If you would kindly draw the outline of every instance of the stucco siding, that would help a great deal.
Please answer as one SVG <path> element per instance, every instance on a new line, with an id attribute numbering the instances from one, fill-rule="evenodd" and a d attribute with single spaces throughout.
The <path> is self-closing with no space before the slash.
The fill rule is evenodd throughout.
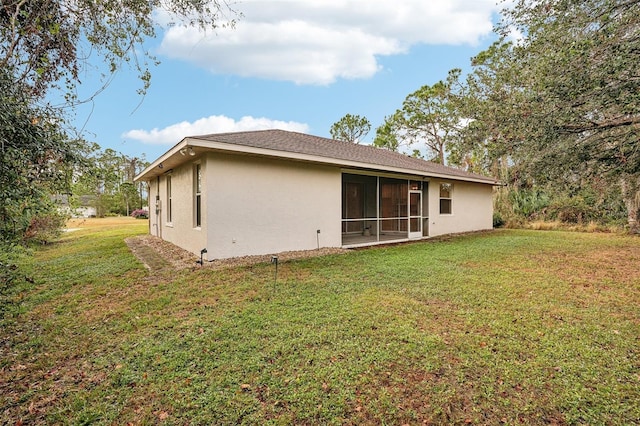
<path id="1" fill-rule="evenodd" d="M 206 247 L 206 233 L 205 224 L 200 228 L 194 227 L 194 174 L 193 170 L 195 162 L 191 162 L 174 169 L 160 177 L 159 192 L 157 179 L 150 182 L 150 233 L 187 250 L 195 254 L 199 255 L 201 249 Z M 170 175 L 171 181 L 171 201 L 172 209 L 170 222 L 168 215 L 169 204 L 167 186 L 167 180 Z M 155 199 L 159 194 L 160 200 L 160 210 L 156 215 Z M 203 173 L 203 186 L 206 181 L 206 165 L 201 161 Z M 206 195 L 203 190 L 202 206 L 206 205 Z"/>
<path id="2" fill-rule="evenodd" d="M 434 179 L 429 182 L 429 236 L 435 236 L 456 233 L 493 229 L 493 214 L 492 187 L 488 185 L 450 180 L 438 180 Z M 453 183 L 451 198 L 451 214 L 440 214 L 440 187 L 441 183 Z"/>
<path id="3" fill-rule="evenodd" d="M 322 247 L 339 247 L 341 243 L 341 172 L 335 167 L 230 154 L 210 153 L 207 158 L 206 211 L 206 221 L 208 240 L 208 259 L 224 258 L 248 255 L 275 253 L 294 250 L 307 250 Z"/>

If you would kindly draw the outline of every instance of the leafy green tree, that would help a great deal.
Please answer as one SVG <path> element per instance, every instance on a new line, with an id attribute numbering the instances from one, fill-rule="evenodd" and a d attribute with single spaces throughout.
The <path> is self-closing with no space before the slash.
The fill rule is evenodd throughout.
<path id="1" fill-rule="evenodd" d="M 144 187 L 134 184 L 133 179 L 148 163 L 142 158 L 131 158 L 112 149 L 101 150 L 97 144 L 92 144 L 89 148 L 90 152 L 86 154 L 90 161 L 88 166 L 77 169 L 75 175 L 73 189 L 73 196 L 75 200 L 90 195 L 98 217 L 103 217 L 107 214 L 113 214 L 128 215 L 136 207 L 141 207 Z"/>
<path id="2" fill-rule="evenodd" d="M 118 175 L 118 184 L 114 194 L 114 203 L 108 209 L 110 212 L 128 216 L 137 207 L 142 208 L 145 188 L 142 183 L 134 184 L 134 177 L 145 168 L 149 164 L 143 159 L 133 157 L 129 157 L 121 154 L 120 159 L 119 167 L 117 171 Z"/>
<path id="3" fill-rule="evenodd" d="M 371 128 L 371 125 L 367 118 L 356 115 L 347 114 L 331 126 L 330 133 L 333 139 L 356 143 L 360 143 L 369 132 Z"/>
<path id="4" fill-rule="evenodd" d="M 40 218 L 53 215 L 55 211 L 49 194 L 68 191 L 69 180 L 66 165 L 82 161 L 76 154 L 76 145 L 62 132 L 57 124 L 58 117 L 54 116 L 50 110 L 35 107 L 20 86 L 4 70 L 0 70 L 0 242 L 13 242 L 23 240 L 32 223 Z"/>
<path id="5" fill-rule="evenodd" d="M 124 182 L 119 185 L 118 191 L 120 195 L 124 205 L 126 212 L 125 211 L 126 216 L 129 216 L 131 212 L 139 202 L 140 195 L 135 184 L 131 182 Z"/>
<path id="6" fill-rule="evenodd" d="M 108 65 L 108 73 L 113 73 L 125 64 L 132 64 L 138 72 L 143 84 L 142 92 L 149 86 L 149 63 L 155 61 L 144 46 L 145 38 L 154 37 L 157 23 L 153 20 L 157 11 L 164 10 L 175 20 L 205 29 L 222 25 L 233 25 L 236 14 L 224 0 L 160 0 L 140 1 L 124 0 L 104 1 L 82 0 L 70 2 L 50 0 L 9 0 L 0 3 L 0 153 L 2 160 L 0 167 L 0 233 L 8 239 L 24 235 L 25 224 L 36 212 L 52 211 L 48 202 L 49 194 L 59 192 L 62 182 L 69 183 L 69 174 L 82 159 L 74 150 L 79 148 L 61 130 L 65 120 L 61 111 L 44 106 L 43 98 L 53 89 L 60 89 L 70 103 L 75 101 L 75 86 L 79 83 L 80 71 L 88 68 L 100 58 Z"/>
<path id="7" fill-rule="evenodd" d="M 457 112 L 465 124 L 458 129 L 455 142 L 449 145 L 449 162 L 473 172 L 493 175 L 504 182 L 512 182 L 514 178 L 518 180 L 522 175 L 518 169 L 520 165 L 512 156 L 514 144 L 523 139 L 518 136 L 523 133 L 517 126 L 522 123 L 514 118 L 518 108 L 514 99 L 522 94 L 512 86 L 503 84 L 497 76 L 498 70 L 512 70 L 517 73 L 518 67 L 504 51 L 510 48 L 510 43 L 498 42 L 472 59 L 473 71 L 462 84 L 464 88 L 457 100 Z"/>
<path id="8" fill-rule="evenodd" d="M 628 224 L 632 230 L 639 230 L 640 198 L 640 151 L 638 145 L 640 118 L 640 79 L 636 76 L 640 57 L 640 4 L 635 1 L 607 0 L 518 0 L 504 15 L 504 19 L 496 29 L 503 39 L 474 59 L 475 68 L 470 81 L 470 90 L 476 93 L 477 109 L 475 131 L 476 142 L 486 144 L 494 160 L 501 158 L 514 165 L 520 175 L 537 185 L 579 185 L 597 178 L 605 177 L 611 188 L 618 188 L 627 208 Z M 525 35 L 514 43 L 508 37 L 515 32 Z"/>
<path id="9" fill-rule="evenodd" d="M 150 79 L 149 65 L 156 61 L 144 46 L 145 39 L 154 37 L 158 23 L 154 19 L 156 12 L 165 10 L 175 22 L 182 22 L 205 29 L 214 29 L 220 25 L 233 25 L 238 14 L 232 10 L 226 0 L 150 0 L 146 1 L 126 0 L 99 1 L 91 0 L 63 1 L 53 0 L 8 0 L 0 3 L 0 68 L 11 70 L 16 81 L 24 85 L 33 96 L 41 97 L 47 90 L 62 83 L 69 100 L 73 100 L 73 88 L 79 81 L 80 71 L 85 68 L 89 59 L 102 58 L 108 66 L 109 73 L 113 73 L 125 63 L 131 64 L 137 71 L 143 84 L 142 92 L 147 89 Z"/>
<path id="10" fill-rule="evenodd" d="M 463 87 L 460 82 L 461 69 L 452 69 L 445 80 L 431 85 L 425 85 L 407 96 L 401 108 L 394 116 L 394 121 L 400 137 L 407 146 L 424 143 L 432 156 L 431 160 L 445 165 L 445 156 L 448 145 L 457 139 L 457 135 L 463 124 L 463 119 L 459 105 L 459 101 Z"/>
<path id="11" fill-rule="evenodd" d="M 400 145 L 400 139 L 398 125 L 398 119 L 396 115 L 386 116 L 383 123 L 376 130 L 376 135 L 373 144 L 374 146 L 387 149 L 391 151 L 399 151 Z"/>

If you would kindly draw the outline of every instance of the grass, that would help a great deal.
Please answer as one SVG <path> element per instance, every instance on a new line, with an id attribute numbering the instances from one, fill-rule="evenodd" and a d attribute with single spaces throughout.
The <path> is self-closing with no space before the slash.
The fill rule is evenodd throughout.
<path id="1" fill-rule="evenodd" d="M 572 224 L 559 221 L 549 221 L 539 220 L 523 223 L 516 223 L 512 224 L 511 228 L 518 229 L 551 230 L 559 230 L 575 232 L 583 232 L 618 233 L 623 233 L 627 232 L 625 225 L 618 223 L 613 223 L 608 225 L 602 224 L 592 221 L 585 223 L 578 223 Z"/>
<path id="2" fill-rule="evenodd" d="M 508 230 L 412 244 L 366 249 L 339 255 L 280 263 L 277 282 L 270 264 L 225 270 L 189 270 L 159 275 L 147 272 L 130 254 L 122 239 L 146 231 L 147 221 L 128 221 L 101 227 L 92 226 L 66 235 L 60 242 L 37 250 L 32 284 L 18 289 L 19 312 L 3 321 L 0 368 L 0 424 L 442 424 L 632 424 L 640 422 L 640 238 L 611 234 Z"/>

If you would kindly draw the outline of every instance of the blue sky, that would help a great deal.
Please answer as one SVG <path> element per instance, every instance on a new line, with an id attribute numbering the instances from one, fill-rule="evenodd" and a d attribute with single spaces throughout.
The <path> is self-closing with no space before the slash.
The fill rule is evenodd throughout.
<path id="1" fill-rule="evenodd" d="M 111 148 L 130 156 L 144 156 L 151 162 L 186 136 L 221 132 L 278 128 L 328 137 L 331 125 L 348 113 L 366 116 L 373 128 L 362 143 L 370 143 L 383 119 L 399 108 L 407 95 L 422 86 L 444 79 L 451 68 L 469 69 L 470 58 L 488 46 L 493 39 L 492 26 L 500 7 L 495 0 L 302 0 L 292 1 L 246 0 L 233 5 L 244 14 L 233 29 L 222 29 L 208 34 L 177 24 L 159 31 L 156 38 L 147 42 L 147 47 L 162 63 L 152 68 L 151 86 L 144 99 L 135 93 L 141 86 L 135 71 L 125 66 L 113 78 L 108 87 L 91 101 L 80 106 L 75 110 L 75 125 L 84 131 L 85 139 L 96 142 L 103 148 Z M 85 75 L 81 93 L 93 93 L 101 84 L 96 72 Z M 171 18 L 158 12 L 157 21 L 166 24 Z"/>

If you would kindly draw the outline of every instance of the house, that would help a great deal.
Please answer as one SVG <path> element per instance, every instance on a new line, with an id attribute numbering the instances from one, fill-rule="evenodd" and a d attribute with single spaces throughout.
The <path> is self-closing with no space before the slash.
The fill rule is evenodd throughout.
<path id="1" fill-rule="evenodd" d="M 52 201 L 56 204 L 59 211 L 64 214 L 68 215 L 73 218 L 85 218 L 96 217 L 95 197 L 88 195 L 82 195 L 74 199 L 67 194 L 60 194 L 51 197 Z"/>
<path id="2" fill-rule="evenodd" d="M 199 255 L 206 248 L 205 260 L 327 247 L 353 247 L 425 238 L 445 234 L 492 229 L 492 192 L 497 180 L 371 146 L 361 145 L 282 130 L 265 130 L 187 137 L 156 160 L 136 177 L 136 181 L 146 181 L 149 186 L 150 208 L 150 233 Z"/>

